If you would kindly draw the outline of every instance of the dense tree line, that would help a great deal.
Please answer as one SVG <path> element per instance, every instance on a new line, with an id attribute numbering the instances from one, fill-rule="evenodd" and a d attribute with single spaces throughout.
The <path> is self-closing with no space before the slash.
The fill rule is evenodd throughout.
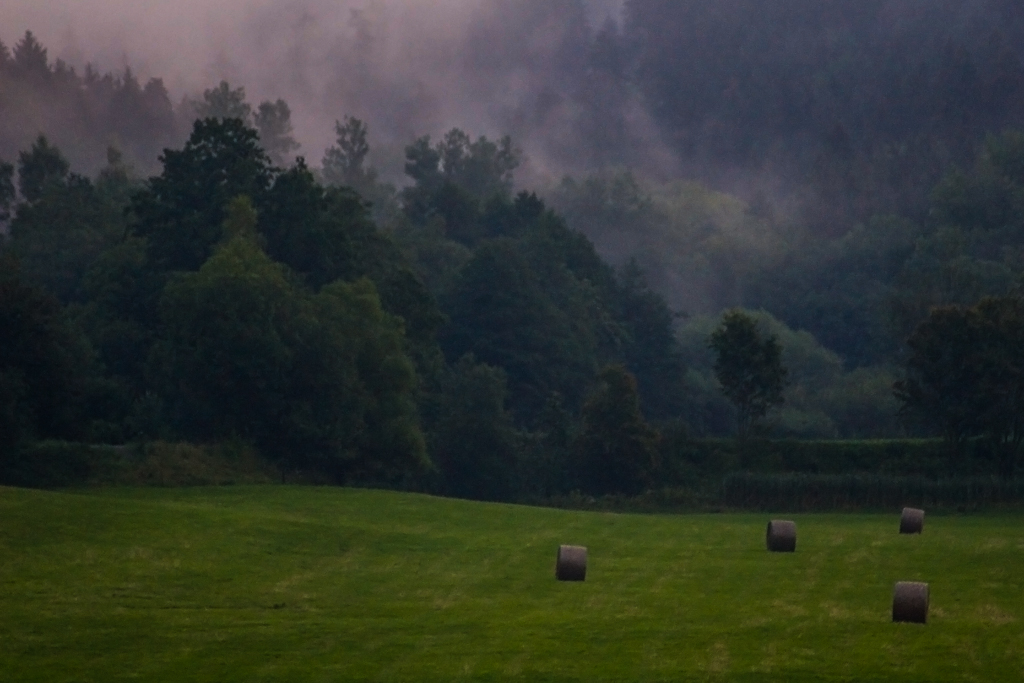
<path id="1" fill-rule="evenodd" d="M 59 438 L 112 443 L 159 438 L 211 441 L 241 439 L 286 469 L 314 470 L 337 481 L 412 486 L 472 497 L 506 499 L 529 492 L 635 489 L 654 471 L 657 434 L 639 411 L 661 420 L 676 415 L 684 398 L 682 359 L 672 332 L 673 315 L 635 269 L 617 272 L 534 193 L 513 193 L 512 176 L 520 154 L 508 138 L 494 142 L 453 130 L 436 144 L 424 137 L 407 146 L 407 171 L 413 183 L 399 193 L 380 184 L 371 168 L 363 168 L 362 122 L 347 118 L 323 168 L 312 172 L 301 158 L 287 168 L 276 165 L 258 129 L 248 126 L 244 92 L 224 84 L 205 93 L 210 116 L 196 120 L 183 148 L 163 150 L 159 175 L 137 180 L 115 149 L 95 179 L 73 173 L 59 148 L 42 135 L 5 170 L 10 223 L 4 245 L 3 307 L 12 324 L 3 325 L 4 459 L 18 458 L 21 446 L 37 438 Z M 382 231 L 365 200 L 349 185 L 322 184 L 317 177 L 360 181 L 365 193 L 392 201 L 392 222 Z"/>
<path id="2" fill-rule="evenodd" d="M 126 164 L 148 172 L 157 168 L 157 159 L 165 147 L 181 145 L 187 136 L 195 118 L 236 117 L 259 131 L 265 148 L 273 161 L 282 166 L 288 165 L 299 146 L 292 135 L 291 110 L 283 100 L 265 101 L 254 107 L 245 101 L 245 91 L 223 82 L 196 97 L 187 96 L 174 103 L 161 78 L 150 78 L 143 83 L 129 66 L 119 73 L 101 73 L 89 64 L 80 72 L 61 59 L 51 60 L 47 50 L 29 30 L 11 49 L 0 41 L 0 116 L 4 123 L 0 128 L 0 157 L 11 159 L 43 131 L 78 169 L 99 170 L 106 148 L 114 143 Z"/>
<path id="3" fill-rule="evenodd" d="M 0 129 L 0 156 L 10 159 L 42 131 L 47 132 L 61 149 L 81 167 L 94 169 L 110 142 L 116 140 L 125 154 L 134 162 L 148 169 L 164 147 L 177 142 L 185 130 L 172 104 L 169 93 L 161 80 L 155 77 L 142 84 L 129 67 L 119 74 L 101 74 L 89 65 L 80 73 L 62 60 L 50 61 L 47 50 L 29 30 L 11 49 L 0 43 L 0 115 L 5 123 Z"/>
<path id="4" fill-rule="evenodd" d="M 933 308 L 952 305 L 971 307 L 984 297 L 1019 296 L 1024 266 L 1021 255 L 1024 135 L 1010 128 L 979 140 L 977 153 L 964 165 L 951 167 L 930 189 L 922 216 L 911 212 L 873 215 L 834 238 L 807 229 L 794 217 L 757 201 L 746 202 L 695 183 L 653 183 L 619 171 L 563 181 L 552 197 L 571 225 L 586 230 L 602 253 L 612 255 L 628 242 L 658 291 L 664 292 L 672 305 L 691 314 L 677 323 L 688 366 L 689 401 L 684 410 L 696 433 L 728 434 L 732 408 L 721 400 L 706 342 L 723 310 L 741 306 L 755 315 L 780 339 L 792 381 L 785 391 L 786 400 L 770 416 L 778 434 L 830 437 L 882 436 L 933 433 L 919 422 L 895 420 L 891 383 L 903 377 L 909 338 Z"/>
<path id="5" fill-rule="evenodd" d="M 972 438 L 985 438 L 1002 474 L 1009 478 L 1016 474 L 1024 432 L 1024 301 L 1017 297 L 986 297 L 972 307 L 948 306 L 934 308 L 908 339 L 910 350 L 906 377 L 895 384 L 906 415 L 939 430 L 955 453 L 961 454 L 967 441 Z"/>
<path id="6" fill-rule="evenodd" d="M 1005 38 L 1019 29 L 1000 2 L 945 3 L 937 12 L 961 18 L 938 33 L 901 3 L 840 4 L 834 14 L 805 3 L 765 3 L 765 24 L 744 29 L 749 5 L 632 1 L 622 31 L 609 24 L 581 60 L 601 60 L 604 83 L 643 91 L 682 156 L 809 174 L 798 201 L 787 204 L 763 193 L 744 200 L 693 181 L 657 182 L 618 168 L 564 180 L 540 195 L 515 186 L 525 156 L 509 136 L 495 140 L 454 129 L 436 140 L 420 136 L 405 147 L 406 184 L 397 188 L 372 167 L 369 124 L 348 115 L 335 122 L 336 141 L 315 168 L 299 157 L 285 101 L 248 104 L 244 89 L 223 82 L 175 108 L 160 104 L 166 137 L 142 135 L 134 148 L 115 117 L 92 116 L 88 97 L 127 116 L 162 85 L 126 85 L 131 76 L 94 78 L 48 60 L 30 33 L 0 60 L 0 109 L 5 113 L 0 164 L 0 224 L 4 229 L 0 284 L 0 407 L 6 459 L 40 437 L 108 444 L 159 438 L 250 443 L 286 470 L 314 470 L 336 481 L 408 486 L 462 496 L 500 499 L 581 491 L 596 493 L 635 492 L 657 484 L 673 439 L 750 432 L 755 419 L 766 433 L 804 438 L 944 434 L 955 448 L 985 438 L 1008 476 L 1016 471 L 1020 440 L 1017 322 L 1023 267 L 1024 134 L 1000 127 L 1016 121 L 1015 46 L 994 39 L 986 53 L 977 37 L 996 24 Z M 8 116 L 11 103 L 72 98 L 84 113 L 71 129 L 46 118 L 28 138 L 26 113 Z M 74 155 L 104 158 L 98 141 L 116 130 L 121 142 L 94 174 L 72 171 L 61 134 L 81 135 Z M 957 95 L 937 41 L 971 65 L 973 88 Z M 143 181 L 131 161 L 162 148 L 155 174 Z M 816 49 L 806 54 L 778 38 L 793 25 Z M 919 81 L 882 78 L 879 54 Z M 902 123 L 880 113 L 883 102 L 911 102 Z M 715 67 L 680 72 L 679 54 L 694 64 L 726 51 Z M 759 359 L 766 373 L 760 387 L 742 387 Z M 878 29 L 882 17 L 901 20 Z"/>

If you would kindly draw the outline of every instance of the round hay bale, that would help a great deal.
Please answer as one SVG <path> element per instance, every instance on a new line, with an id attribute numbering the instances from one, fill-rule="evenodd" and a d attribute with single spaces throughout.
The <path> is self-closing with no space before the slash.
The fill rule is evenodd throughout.
<path id="1" fill-rule="evenodd" d="M 556 565 L 556 579 L 560 581 L 584 581 L 586 576 L 587 558 L 587 548 L 582 546 L 561 545 L 558 551 Z"/>
<path id="2" fill-rule="evenodd" d="M 796 544 L 796 525 L 794 521 L 780 520 L 771 520 L 767 526 L 766 537 L 767 549 L 772 552 L 795 552 Z"/>
<path id="3" fill-rule="evenodd" d="M 905 622 L 925 624 L 927 620 L 927 616 L 929 605 L 929 584 L 920 582 L 897 582 L 894 587 L 892 613 L 892 622 Z"/>
<path id="4" fill-rule="evenodd" d="M 921 534 L 923 530 L 924 518 L 924 510 L 906 507 L 902 511 L 899 530 L 901 534 Z"/>

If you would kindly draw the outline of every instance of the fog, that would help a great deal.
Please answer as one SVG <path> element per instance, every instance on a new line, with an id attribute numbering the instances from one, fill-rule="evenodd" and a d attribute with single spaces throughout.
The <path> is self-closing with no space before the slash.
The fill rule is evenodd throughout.
<path id="1" fill-rule="evenodd" d="M 102 72 L 131 68 L 140 78 L 161 77 L 175 100 L 195 95 L 223 79 L 246 89 L 250 103 L 283 98 L 290 104 L 301 154 L 318 164 L 324 149 L 333 142 L 333 122 L 349 113 L 368 121 L 377 164 L 393 172 L 400 167 L 402 147 L 419 134 L 438 135 L 456 125 L 475 135 L 512 135 L 530 160 L 524 172 L 534 180 L 583 169 L 601 146 L 578 103 L 586 53 L 593 33 L 622 14 L 622 0 L 218 0 L 178 0 L 173 3 L 150 0 L 82 0 L 70 1 L 6 0 L 0 5 L 0 37 L 9 47 L 30 29 L 48 50 L 51 60 L 59 58 L 80 70 L 89 62 Z M 625 97 L 615 105 L 634 148 L 646 150 L 640 163 L 663 169 L 671 165 L 641 105 Z"/>

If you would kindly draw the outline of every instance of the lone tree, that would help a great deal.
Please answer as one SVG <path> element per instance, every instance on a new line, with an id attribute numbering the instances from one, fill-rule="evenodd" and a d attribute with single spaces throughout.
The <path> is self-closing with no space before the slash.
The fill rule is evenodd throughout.
<path id="1" fill-rule="evenodd" d="M 761 333 L 755 318 L 740 310 L 734 309 L 725 313 L 719 326 L 709 337 L 709 346 L 716 354 L 714 370 L 726 396 L 737 408 L 737 425 L 739 438 L 746 438 L 756 420 L 764 416 L 770 408 L 783 402 L 783 391 L 786 385 L 787 371 L 781 360 L 782 349 L 775 335 Z"/>

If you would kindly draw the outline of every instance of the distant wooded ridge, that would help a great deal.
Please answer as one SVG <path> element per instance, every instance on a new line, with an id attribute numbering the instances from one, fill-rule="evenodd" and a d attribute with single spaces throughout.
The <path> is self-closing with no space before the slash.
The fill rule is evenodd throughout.
<path id="1" fill-rule="evenodd" d="M 793 168 L 801 190 L 787 198 L 764 191 L 743 199 L 692 180 L 659 180 L 621 166 L 605 166 L 527 191 L 516 185 L 525 157 L 515 138 L 476 136 L 456 128 L 436 139 L 423 135 L 404 146 L 404 186 L 389 182 L 373 163 L 372 122 L 341 113 L 334 123 L 336 141 L 317 162 L 296 158 L 290 106 L 282 99 L 251 105 L 242 87 L 224 81 L 175 107 L 158 79 L 141 86 L 129 71 L 114 77 L 53 62 L 30 33 L 0 57 L 0 219 L 5 229 L 0 297 L 5 352 L 0 358 L 0 405 L 8 465 L 42 439 L 111 444 L 165 440 L 244 444 L 287 470 L 317 471 L 332 481 L 400 486 L 493 500 L 532 495 L 637 493 L 663 485 L 690 437 L 731 435 L 805 438 L 944 437 L 951 460 L 932 476 L 953 476 L 958 458 L 987 458 L 986 472 L 1015 477 L 1024 427 L 1024 320 L 1019 299 L 1024 265 L 1024 134 L 1014 131 L 1020 64 L 1015 46 L 1000 39 L 1019 27 L 1005 3 L 960 3 L 961 19 L 940 30 L 924 15 L 900 13 L 898 4 L 870 3 L 833 12 L 768 3 L 764 27 L 741 32 L 735 19 L 750 3 L 703 4 L 629 3 L 624 24 L 594 33 L 591 56 L 659 109 L 658 118 L 687 159 L 700 159 L 715 139 L 760 140 L 745 153 L 712 153 L 738 169 Z M 753 79 L 750 51 L 736 51 L 728 97 L 696 97 L 721 85 L 706 70 L 678 76 L 694 100 L 670 102 L 657 93 L 678 65 L 665 51 L 704 42 L 709 50 L 758 45 L 803 67 Z M 763 142 L 827 119 L 795 112 L 774 128 L 729 98 L 791 77 L 808 97 L 804 112 L 834 111 L 823 139 L 802 133 L 806 148 Z M 744 363 L 770 349 L 770 384 L 744 383 Z M 779 36 L 800 23 L 823 57 L 815 62 Z M 709 344 L 729 321 L 742 321 L 752 343 Z M 930 100 L 883 110 L 880 102 L 910 103 L 910 82 L 886 75 L 915 73 Z M 93 172 L 79 170 L 60 138 L 74 134 L 73 156 L 100 154 L 106 162 Z M 921 115 L 923 151 L 891 117 Z M 739 348 L 736 387 L 731 390 L 721 359 Z M 972 85 L 950 100 L 953 63 Z M 132 163 L 158 153 L 152 176 Z M 899 16 L 891 31 L 878 29 L 880 18 Z M 860 88 L 873 73 L 880 91 Z M 706 23 L 700 35 L 680 27 Z M 878 193 L 906 182 L 895 196 Z"/>

